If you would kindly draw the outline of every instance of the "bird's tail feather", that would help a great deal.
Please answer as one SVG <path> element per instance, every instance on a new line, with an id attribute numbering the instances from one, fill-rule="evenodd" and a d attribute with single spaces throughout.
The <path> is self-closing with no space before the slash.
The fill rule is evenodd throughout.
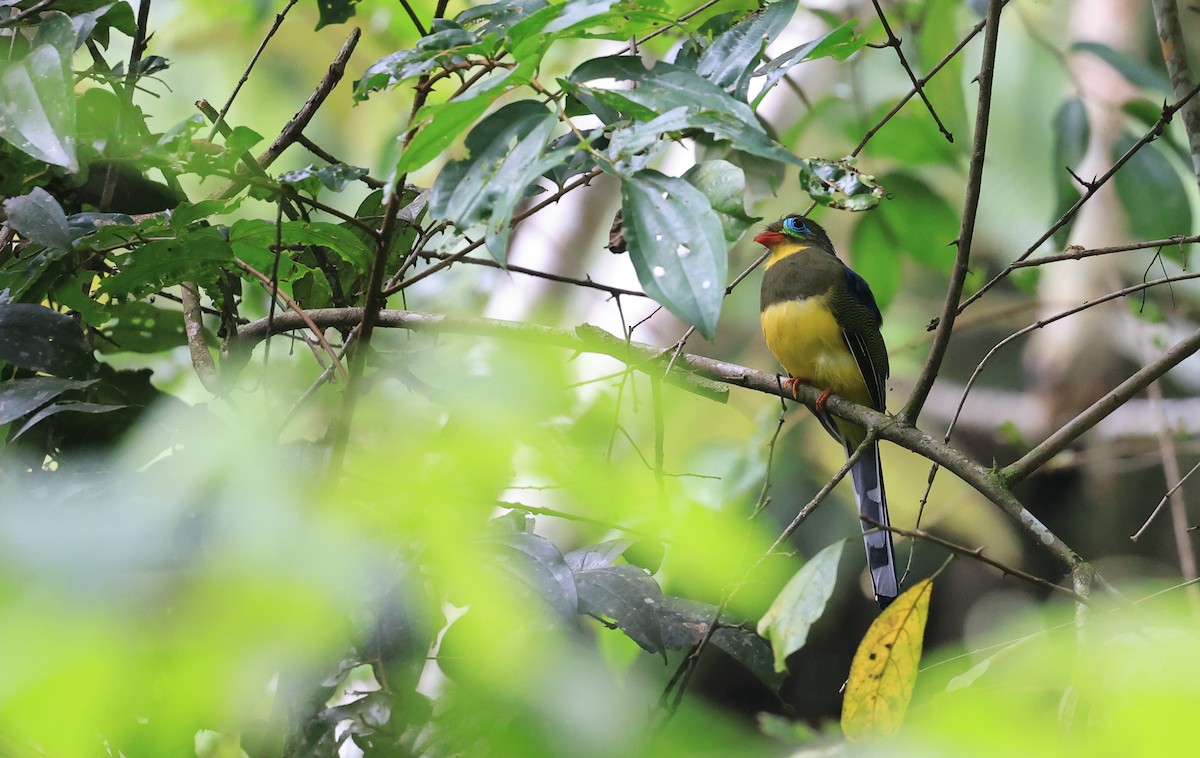
<path id="1" fill-rule="evenodd" d="M 871 441 L 851 470 L 859 513 L 874 523 L 890 526 L 878 446 L 877 442 Z M 879 529 L 863 520 L 864 539 L 868 564 L 877 601 L 883 609 L 899 595 L 898 578 L 892 535 L 889 531 Z M 855 451 L 847 445 L 847 453 L 851 455 Z"/>

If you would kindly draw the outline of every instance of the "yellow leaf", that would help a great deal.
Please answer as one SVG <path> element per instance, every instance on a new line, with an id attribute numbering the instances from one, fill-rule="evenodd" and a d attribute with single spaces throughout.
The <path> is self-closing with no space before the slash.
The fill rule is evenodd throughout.
<path id="1" fill-rule="evenodd" d="M 902 722 L 913 692 L 920 660 L 932 586 L 930 579 L 918 583 L 905 592 L 878 617 L 868 630 L 853 659 L 843 702 L 841 724 L 846 737 L 852 741 L 893 734 Z"/>

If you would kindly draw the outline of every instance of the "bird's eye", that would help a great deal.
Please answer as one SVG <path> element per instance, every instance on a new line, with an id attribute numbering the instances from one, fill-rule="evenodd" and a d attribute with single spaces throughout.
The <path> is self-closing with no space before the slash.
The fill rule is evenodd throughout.
<path id="1" fill-rule="evenodd" d="M 811 230 L 801 217 L 793 216 L 785 219 L 784 224 L 785 228 L 790 231 L 797 234 L 810 234 Z"/>

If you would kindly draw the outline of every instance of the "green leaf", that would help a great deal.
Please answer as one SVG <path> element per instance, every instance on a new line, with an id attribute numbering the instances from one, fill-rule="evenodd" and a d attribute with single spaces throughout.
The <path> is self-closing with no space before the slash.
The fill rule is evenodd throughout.
<path id="1" fill-rule="evenodd" d="M 0 61 L 0 102 L 5 104 L 0 110 L 0 137 L 28 155 L 51 164 L 64 167 L 73 172 L 79 171 L 75 147 L 75 107 L 74 82 L 70 67 L 76 35 L 68 16 L 60 12 L 49 12 L 43 16 L 32 48 L 25 58 L 13 61 Z"/>
<path id="2" fill-rule="evenodd" d="M 110 317 L 99 330 L 108 340 L 98 342 L 101 352 L 121 352 L 154 353 L 172 349 L 186 343 L 183 319 L 178 311 L 163 310 L 143 300 L 113 305 L 105 310 Z"/>
<path id="3" fill-rule="evenodd" d="M 884 195 L 884 188 L 875 182 L 874 177 L 863 173 L 854 167 L 852 157 L 837 161 L 821 158 L 800 159 L 801 170 L 799 177 L 801 186 L 818 204 L 850 211 L 861 211 L 876 206 Z"/>
<path id="4" fill-rule="evenodd" d="M 645 170 L 622 179 L 622 209 L 629 252 L 644 291 L 674 314 L 697 327 L 701 334 L 710 339 L 714 335 L 723 300 L 727 270 L 727 255 L 721 223 L 705 195 L 684 180 L 667 176 L 653 170 Z"/>
<path id="5" fill-rule="evenodd" d="M 464 27 L 479 24 L 472 29 L 480 36 L 484 37 L 491 34 L 502 34 L 518 22 L 547 7 L 547 0 L 499 0 L 501 1 L 468 8 L 459 13 L 453 21 Z"/>
<path id="6" fill-rule="evenodd" d="M 284 221 L 277 228 L 275 222 L 257 219 L 243 219 L 234 223 L 229 232 L 229 242 L 237 256 L 261 271 L 272 266 L 274 255 L 271 249 L 276 243 L 277 238 L 286 246 L 314 245 L 327 248 L 354 266 L 357 270 L 365 272 L 369 269 L 373 261 L 372 253 L 354 232 L 340 225 L 326 222 Z M 285 277 L 281 274 L 281 280 L 289 280 L 291 276 Z"/>
<path id="7" fill-rule="evenodd" d="M 727 161 L 721 160 L 714 160 L 696 164 L 681 177 L 700 190 L 708 199 L 721 223 L 726 243 L 731 245 L 738 241 L 750 225 L 762 219 L 747 214 L 744 206 L 745 188 L 745 176 L 741 168 Z"/>
<path id="8" fill-rule="evenodd" d="M 920 33 L 914 35 L 918 62 L 922 72 L 931 71 L 958 42 L 961 35 L 959 11 L 963 4 L 960 0 L 931 0 L 925 4 L 919 25 Z M 967 129 L 967 115 L 963 76 L 964 56 L 955 56 L 931 79 L 922 88 L 943 123 L 952 134 L 959 135 L 965 134 Z M 930 139 L 940 148 L 957 151 L 937 130 L 934 121 L 919 98 L 914 98 L 912 114 L 917 112 L 931 134 Z M 964 147 L 969 140 L 959 139 L 957 144 Z"/>
<path id="9" fill-rule="evenodd" d="M 263 136 L 248 127 L 242 126 L 238 126 L 233 128 L 229 135 L 225 139 L 225 147 L 228 152 L 235 156 L 239 156 L 248 151 L 255 145 L 263 140 Z"/>
<path id="10" fill-rule="evenodd" d="M 215 229 L 206 229 L 175 239 L 152 241 L 135 249 L 121 261 L 119 273 L 105 280 L 100 289 L 111 296 L 139 298 L 150 294 L 166 286 L 174 285 L 186 280 L 205 279 L 215 276 L 223 265 L 232 262 L 233 254 L 229 244 L 217 234 Z"/>
<path id="11" fill-rule="evenodd" d="M 1135 86 L 1169 94 L 1173 91 L 1170 82 L 1165 74 L 1133 58 L 1125 53 L 1098 42 L 1077 42 L 1072 47 L 1072 51 L 1092 53 L 1117 70 L 1127 81 Z"/>
<path id="12" fill-rule="evenodd" d="M 729 114 L 737 119 L 745 129 L 754 129 L 758 122 L 754 114 L 746 103 L 735 99 L 719 87 L 688 69 L 659 61 L 647 70 L 638 56 L 607 56 L 586 61 L 578 66 L 567 79 L 569 84 L 580 84 L 591 81 L 611 78 L 619 82 L 634 82 L 637 86 L 633 89 L 604 88 L 598 91 L 614 92 L 626 102 L 640 107 L 640 114 L 660 114 L 681 106 L 686 106 L 697 112 L 710 111 Z"/>
<path id="13" fill-rule="evenodd" d="M 898 290 L 900 283 L 901 258 L 896 253 L 897 248 L 893 232 L 878 211 L 864 215 L 854 228 L 851 239 L 851 246 L 853 253 L 852 268 L 869 283 L 880 311 L 885 311 Z"/>
<path id="14" fill-rule="evenodd" d="M 958 165 L 961 151 L 943 137 L 922 103 L 914 99 L 884 125 L 868 142 L 864 152 L 873 158 L 893 158 L 907 166 L 930 164 Z M 859 122 L 847 121 L 844 131 L 851 140 L 858 140 L 864 128 Z M 891 104 L 883 104 L 872 113 L 873 123 L 877 123 L 891 108 Z"/>
<path id="15" fill-rule="evenodd" d="M 423 107 L 414 118 L 414 123 L 420 125 L 419 130 L 401 155 L 396 168 L 396 173 L 409 173 L 422 167 L 442 154 L 457 137 L 468 128 L 501 96 L 511 89 L 527 80 L 528 72 L 512 69 L 495 73 L 461 97 L 447 102 Z"/>
<path id="16" fill-rule="evenodd" d="M 901 172 L 886 175 L 881 182 L 889 188 L 890 200 L 880 205 L 866 217 L 875 216 L 883 223 L 892 249 L 893 267 L 897 267 L 899 254 L 905 254 L 923 265 L 946 275 L 953 269 L 955 250 L 952 244 L 957 237 L 960 229 L 959 217 L 951 204 L 923 181 L 913 175 Z"/>
<path id="17" fill-rule="evenodd" d="M 658 584 L 640 568 L 626 564 L 608 566 L 577 572 L 575 576 L 579 599 L 578 612 L 582 614 L 600 614 L 609 618 L 642 648 L 651 653 L 665 653 L 666 649 L 664 641 L 661 618 L 664 596 Z"/>
<path id="18" fill-rule="evenodd" d="M 35 187 L 28 195 L 6 199 L 3 204 L 9 225 L 26 239 L 52 249 L 63 250 L 71 249 L 72 238 L 66 215 L 58 201 L 41 187 Z"/>
<path id="19" fill-rule="evenodd" d="M 319 30 L 327 25 L 340 24 L 346 22 L 355 15 L 355 6 L 360 0 L 317 0 L 319 12 L 319 20 L 314 30 Z"/>
<path id="20" fill-rule="evenodd" d="M 545 149 L 557 123 L 557 117 L 547 106 L 532 100 L 520 100 L 503 106 L 478 124 L 465 140 L 470 157 L 445 165 L 433 186 L 429 200 L 430 213 L 436 218 L 446 220 L 465 232 L 478 225 L 484 225 L 487 246 L 492 256 L 502 263 L 506 257 L 510 222 L 516 205 L 525 196 L 527 188 L 549 169 L 566 161 L 573 151 L 563 150 L 547 153 Z"/>
<path id="21" fill-rule="evenodd" d="M 1189 233 L 1192 228 L 1192 211 L 1187 191 L 1179 174 L 1172 163 L 1155 141 L 1138 150 L 1114 177 L 1117 194 L 1127 214 L 1132 230 L 1139 239 L 1154 239 Z M 1138 140 L 1132 135 L 1125 132 L 1115 140 L 1112 151 L 1113 160 L 1127 152 Z"/>
<path id="22" fill-rule="evenodd" d="M 81 325 L 76 319 L 41 305 L 28 303 L 0 303 L 0 361 L 19 368 L 65 377 L 78 376 L 94 363 L 91 349 L 84 337 Z"/>
<path id="23" fill-rule="evenodd" d="M 436 67 L 475 52 L 483 52 L 479 37 L 451 21 L 437 20 L 432 32 L 421 39 L 413 48 L 397 51 L 377 61 L 369 67 L 362 77 L 354 83 L 354 100 L 361 101 L 367 99 L 373 92 L 393 86 L 403 81 L 429 73 Z"/>
<path id="24" fill-rule="evenodd" d="M 727 31 L 717 36 L 698 58 L 695 68 L 696 73 L 741 100 L 745 100 L 753 70 L 767 44 L 784 29 L 794 14 L 797 6 L 796 0 L 779 0 L 768 4 L 760 11 L 750 15 Z"/>
<path id="25" fill-rule="evenodd" d="M 774 667 L 777 672 L 786 672 L 786 657 L 804 646 L 810 629 L 823 613 L 836 583 L 838 565 L 845 542 L 838 541 L 813 556 L 788 582 L 758 623 L 757 633 L 771 641 L 774 654 Z"/>
<path id="26" fill-rule="evenodd" d="M 865 37 L 856 37 L 854 28 L 857 24 L 857 19 L 851 19 L 827 33 L 781 54 L 759 68 L 754 72 L 753 77 L 765 77 L 762 89 L 756 97 L 754 103 L 755 107 L 763 98 L 788 72 L 792 67 L 805 60 L 813 60 L 825 57 L 833 57 L 838 60 L 843 60 L 864 47 L 867 41 Z"/>

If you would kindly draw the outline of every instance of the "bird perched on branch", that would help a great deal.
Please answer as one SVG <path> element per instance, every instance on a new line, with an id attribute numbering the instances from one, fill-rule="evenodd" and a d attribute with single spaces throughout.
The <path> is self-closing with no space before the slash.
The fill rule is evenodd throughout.
<path id="1" fill-rule="evenodd" d="M 770 251 L 761 285 L 761 324 L 767 346 L 790 376 L 786 382 L 795 397 L 797 383 L 807 384 L 821 390 L 814 412 L 824 427 L 852 455 L 867 437 L 865 428 L 836 417 L 823 408 L 828 397 L 832 394 L 879 411 L 885 411 L 885 385 L 889 372 L 887 350 L 880 331 L 882 317 L 867 282 L 839 259 L 825 231 L 810 219 L 796 213 L 771 224 L 753 239 Z M 850 471 L 860 514 L 874 524 L 890 525 L 877 441 L 872 439 Z M 877 603 L 884 608 L 898 595 L 898 581 L 891 533 L 862 522 L 868 562 Z"/>

